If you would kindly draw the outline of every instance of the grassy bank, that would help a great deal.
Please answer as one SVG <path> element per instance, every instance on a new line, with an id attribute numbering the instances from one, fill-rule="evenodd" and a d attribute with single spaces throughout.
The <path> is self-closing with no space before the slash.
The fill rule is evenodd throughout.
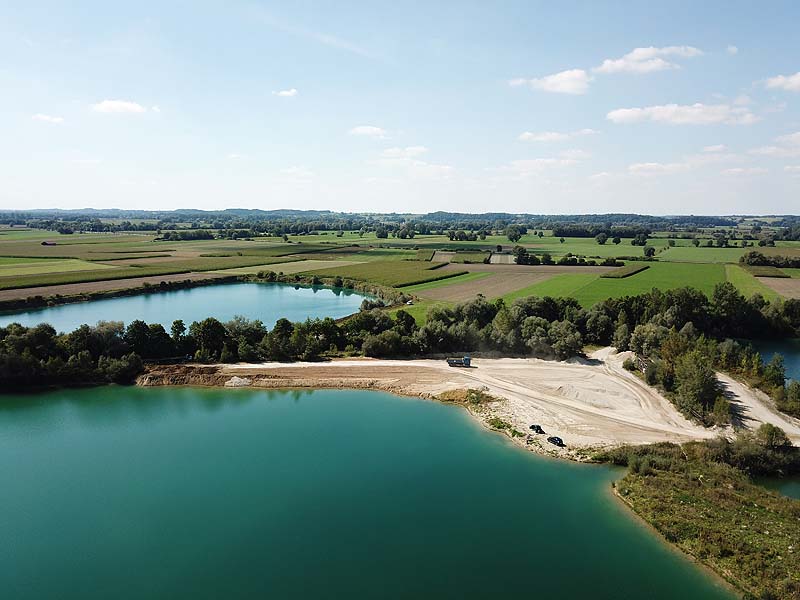
<path id="1" fill-rule="evenodd" d="M 628 466 L 628 472 L 616 485 L 616 493 L 629 507 L 673 544 L 712 569 L 744 593 L 746 598 L 800 598 L 800 501 L 783 496 L 753 483 L 749 476 L 764 473 L 796 472 L 800 467 L 800 449 L 772 442 L 763 428 L 755 434 L 742 434 L 733 441 L 691 442 L 682 446 L 667 443 L 617 449 L 598 456 L 601 460 Z"/>

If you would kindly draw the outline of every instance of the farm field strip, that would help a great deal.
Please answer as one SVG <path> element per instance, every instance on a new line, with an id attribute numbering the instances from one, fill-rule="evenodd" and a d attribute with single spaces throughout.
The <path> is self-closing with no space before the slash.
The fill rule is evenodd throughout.
<path id="1" fill-rule="evenodd" d="M 256 274 L 260 271 L 273 271 L 277 273 L 292 274 L 315 270 L 340 266 L 348 266 L 362 263 L 355 261 L 349 261 L 305 259 L 297 257 L 293 260 L 289 261 L 276 262 L 245 267 L 214 271 L 213 272 L 226 275 L 241 275 Z"/>
<path id="2" fill-rule="evenodd" d="M 492 276 L 489 273 L 473 272 L 459 275 L 445 279 L 404 287 L 404 291 L 415 293 L 423 292 L 429 290 L 438 288 L 444 286 L 451 286 L 456 284 L 480 279 Z"/>
<path id="3" fill-rule="evenodd" d="M 776 278 L 772 277 L 766 278 L 757 278 L 760 283 L 772 290 L 776 293 L 788 299 L 800 299 L 800 278 L 794 276 L 791 278 Z M 789 271 L 789 269 L 784 269 L 784 271 Z"/>
<path id="4" fill-rule="evenodd" d="M 436 265 L 427 262 L 415 261 L 375 261 L 362 264 L 343 267 L 339 266 L 331 268 L 311 271 L 307 273 L 324 277 L 340 277 L 372 282 L 381 285 L 397 287 L 407 286 L 451 277 L 467 272 L 463 270 L 453 271 L 441 269 L 433 269 Z"/>
<path id="5" fill-rule="evenodd" d="M 31 275 L 85 271 L 116 268 L 113 266 L 93 263 L 77 259 L 43 260 L 30 261 L 32 259 L 22 259 L 27 262 L 11 263 L 11 264 L 0 262 L 0 278 L 25 276 Z"/>
<path id="6" fill-rule="evenodd" d="M 756 277 L 740 266 L 729 264 L 725 266 L 727 280 L 736 286 L 743 295 L 748 298 L 756 294 L 760 294 L 765 298 L 771 301 L 776 300 L 781 296 L 774 289 L 764 283 L 766 278 L 762 278 Z"/>
<path id="7" fill-rule="evenodd" d="M 519 274 L 505 273 L 486 273 L 487 276 L 477 281 L 469 281 L 452 285 L 446 285 L 420 292 L 423 297 L 435 300 L 442 300 L 452 302 L 459 302 L 474 299 L 479 293 L 488 299 L 498 298 L 525 288 L 529 287 L 535 283 L 543 282 L 557 275 L 555 274 L 536 272 Z"/>

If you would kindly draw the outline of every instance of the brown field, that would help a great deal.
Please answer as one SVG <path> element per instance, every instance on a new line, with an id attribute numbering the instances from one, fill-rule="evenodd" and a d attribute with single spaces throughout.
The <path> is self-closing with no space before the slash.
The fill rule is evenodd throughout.
<path id="1" fill-rule="evenodd" d="M 190 280 L 194 281 L 220 278 L 226 275 L 208 272 L 194 272 L 186 273 L 114 280 L 97 281 L 82 283 L 57 285 L 27 288 L 0 290 L 0 301 L 16 300 L 39 296 L 72 296 L 89 293 L 112 291 L 142 287 L 146 283 L 157 286 L 161 281 L 170 282 Z"/>
<path id="2" fill-rule="evenodd" d="M 488 277 L 461 282 L 455 282 L 448 284 L 446 279 L 440 286 L 418 292 L 421 297 L 440 301 L 459 302 L 472 299 L 480 294 L 490 299 L 502 296 L 548 279 L 559 273 L 601 273 L 609 271 L 612 267 L 577 267 L 555 266 L 521 266 L 513 264 L 462 264 L 454 265 L 443 266 L 441 270 L 450 270 L 491 273 Z"/>
<path id="3" fill-rule="evenodd" d="M 800 279 L 767 277 L 757 277 L 758 281 L 762 283 L 784 297 L 791 299 L 800 299 Z"/>
<path id="4" fill-rule="evenodd" d="M 445 279 L 441 286 L 418 292 L 419 295 L 425 298 L 441 301 L 460 302 L 472 299 L 481 294 L 489 299 L 496 298 L 550 278 L 555 274 L 539 273 L 496 273 L 480 279 L 466 281 L 458 283 L 447 284 Z"/>

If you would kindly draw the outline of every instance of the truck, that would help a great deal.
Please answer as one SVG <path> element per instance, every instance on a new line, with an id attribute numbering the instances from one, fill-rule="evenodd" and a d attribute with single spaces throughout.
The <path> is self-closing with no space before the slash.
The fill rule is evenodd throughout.
<path id="1" fill-rule="evenodd" d="M 469 355 L 466 355 L 460 358 L 447 358 L 447 362 L 448 366 L 453 367 L 464 367 L 469 368 L 471 365 L 471 359 Z"/>

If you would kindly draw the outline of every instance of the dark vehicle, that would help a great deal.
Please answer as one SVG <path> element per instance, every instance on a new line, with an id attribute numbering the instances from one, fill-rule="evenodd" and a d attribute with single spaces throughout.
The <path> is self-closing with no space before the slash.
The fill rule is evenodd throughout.
<path id="1" fill-rule="evenodd" d="M 448 358 L 447 361 L 448 365 L 452 367 L 464 367 L 469 368 L 471 365 L 471 359 L 469 355 L 466 355 L 461 358 Z"/>
<path id="2" fill-rule="evenodd" d="M 548 442 L 549 442 L 559 447 L 564 447 L 566 446 L 563 440 L 559 437 L 556 436 L 552 436 L 547 438 Z"/>
<path id="3" fill-rule="evenodd" d="M 541 426 L 537 424 L 535 424 L 530 426 L 530 430 L 537 434 L 545 434 L 545 432 Z"/>

